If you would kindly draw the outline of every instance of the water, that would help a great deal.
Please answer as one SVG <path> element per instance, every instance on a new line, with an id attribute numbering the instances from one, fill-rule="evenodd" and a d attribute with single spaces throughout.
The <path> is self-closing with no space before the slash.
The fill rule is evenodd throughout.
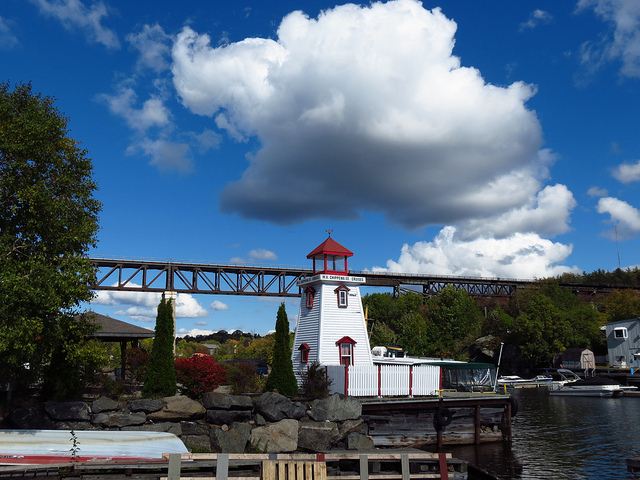
<path id="1" fill-rule="evenodd" d="M 640 456 L 640 397 L 604 398 L 549 396 L 547 388 L 517 389 L 513 393 L 519 404 L 519 411 L 512 424 L 513 441 L 510 447 L 507 443 L 484 444 L 479 446 L 451 447 L 445 446 L 445 450 L 452 452 L 454 457 L 464 459 L 502 480 L 513 479 L 552 479 L 556 480 L 599 479 L 628 479 L 633 477 L 626 470 L 626 461 L 628 457 Z"/>

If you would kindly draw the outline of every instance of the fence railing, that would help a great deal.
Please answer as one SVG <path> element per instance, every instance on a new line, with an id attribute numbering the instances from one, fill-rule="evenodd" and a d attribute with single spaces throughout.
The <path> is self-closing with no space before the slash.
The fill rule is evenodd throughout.
<path id="1" fill-rule="evenodd" d="M 440 367 L 432 365 L 380 365 L 358 365 L 354 366 L 334 365 L 325 367 L 328 378 L 332 379 L 331 393 L 340 393 L 353 396 L 375 396 L 379 397 L 394 396 L 436 395 L 441 386 L 441 380 Z"/>

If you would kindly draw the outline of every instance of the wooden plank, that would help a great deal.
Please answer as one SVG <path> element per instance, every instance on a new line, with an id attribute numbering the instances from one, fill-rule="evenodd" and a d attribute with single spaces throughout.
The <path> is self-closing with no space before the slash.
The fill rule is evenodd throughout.
<path id="1" fill-rule="evenodd" d="M 409 460 L 408 455 L 409 454 L 402 454 L 401 459 L 401 465 L 402 479 L 405 480 L 410 480 Z"/>
<path id="2" fill-rule="evenodd" d="M 181 454 L 174 454 L 169 454 L 169 462 L 168 471 L 167 475 L 169 480 L 180 480 L 181 462 Z"/>
<path id="3" fill-rule="evenodd" d="M 360 467 L 360 480 L 369 480 L 369 460 L 368 456 L 365 454 L 364 455 L 360 455 L 360 461 L 359 459 Z"/>
<path id="4" fill-rule="evenodd" d="M 216 470 L 216 476 L 217 480 L 227 480 L 228 478 L 229 458 L 229 454 L 219 454 L 218 456 Z"/>
<path id="5" fill-rule="evenodd" d="M 262 460 L 261 477 L 262 480 L 276 480 L 276 461 L 270 460 Z"/>
<path id="6" fill-rule="evenodd" d="M 442 480 L 449 480 L 448 471 L 447 458 L 443 455 L 441 454 L 439 459 L 440 469 L 440 476 Z"/>
<path id="7" fill-rule="evenodd" d="M 326 463 L 322 462 L 315 462 L 313 463 L 314 473 L 314 480 L 327 480 Z"/>

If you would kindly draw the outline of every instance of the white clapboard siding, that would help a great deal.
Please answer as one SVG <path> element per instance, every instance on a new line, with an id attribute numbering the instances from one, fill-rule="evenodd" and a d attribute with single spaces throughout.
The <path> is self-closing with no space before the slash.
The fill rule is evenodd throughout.
<path id="1" fill-rule="evenodd" d="M 339 393 L 362 397 L 373 396 L 398 396 L 435 395 L 440 388 L 440 367 L 432 365 L 419 365 L 415 366 L 403 365 L 356 365 L 348 367 L 348 372 L 343 365 L 331 365 L 326 367 L 327 376 L 332 380 L 331 393 Z"/>

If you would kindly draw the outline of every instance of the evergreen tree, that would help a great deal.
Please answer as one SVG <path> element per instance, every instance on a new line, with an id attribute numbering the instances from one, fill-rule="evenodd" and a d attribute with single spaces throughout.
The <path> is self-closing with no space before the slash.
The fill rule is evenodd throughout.
<path id="1" fill-rule="evenodd" d="M 277 390 L 281 395 L 291 396 L 295 396 L 298 391 L 297 380 L 294 373 L 291 357 L 291 348 L 288 319 L 284 303 L 282 303 L 278 311 L 277 316 L 273 357 L 272 369 L 267 380 L 266 391 Z"/>
<path id="2" fill-rule="evenodd" d="M 86 152 L 68 135 L 67 120 L 54 106 L 54 100 L 32 92 L 31 85 L 16 85 L 12 91 L 7 83 L 0 83 L 0 382 L 9 381 L 14 386 L 26 385 L 44 378 L 50 384 L 69 381 L 79 387 L 81 378 L 70 378 L 80 372 L 80 368 L 65 368 L 70 365 L 84 367 L 84 372 L 95 363 L 92 359 L 95 349 L 84 347 L 92 328 L 85 320 L 75 318 L 80 304 L 91 300 L 92 294 L 88 286 L 95 282 L 95 272 L 87 255 L 89 248 L 95 247 L 100 203 L 92 197 L 97 184 L 92 180 L 92 163 Z"/>
<path id="3" fill-rule="evenodd" d="M 175 395 L 177 390 L 176 379 L 176 374 L 174 366 L 174 331 L 173 310 L 172 301 L 163 298 L 158 307 L 156 322 L 155 333 L 151 355 L 147 368 L 147 372 L 142 392 L 142 396 L 146 398 L 157 398 Z"/>

